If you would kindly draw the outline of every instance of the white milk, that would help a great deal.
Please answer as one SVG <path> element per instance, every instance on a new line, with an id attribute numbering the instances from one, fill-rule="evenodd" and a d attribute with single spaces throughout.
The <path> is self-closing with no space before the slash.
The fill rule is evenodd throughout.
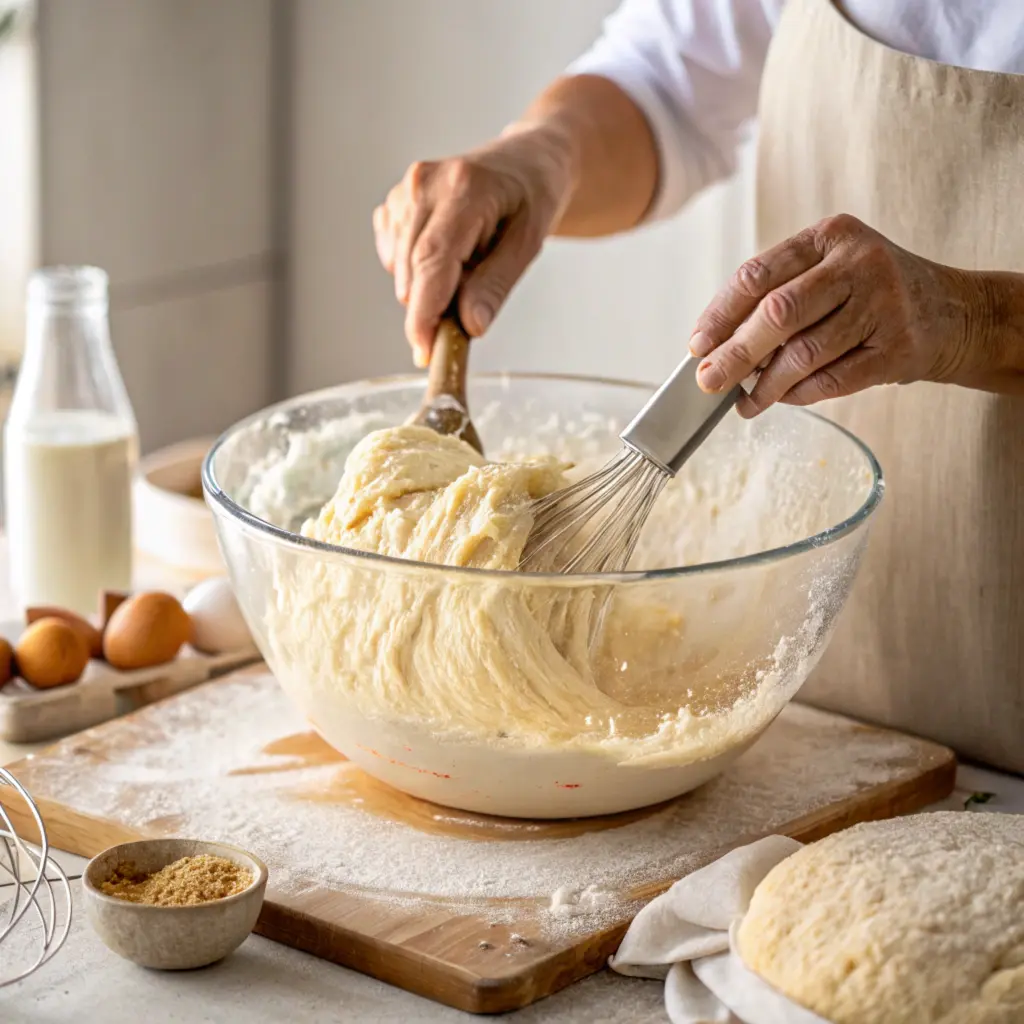
<path id="1" fill-rule="evenodd" d="M 131 481 L 137 446 L 134 424 L 107 412 L 68 410 L 37 414 L 23 423 L 8 423 L 5 432 L 5 494 L 11 566 L 11 583 L 20 605 L 58 605 L 85 615 L 95 613 L 101 589 L 129 590 L 132 576 Z"/>

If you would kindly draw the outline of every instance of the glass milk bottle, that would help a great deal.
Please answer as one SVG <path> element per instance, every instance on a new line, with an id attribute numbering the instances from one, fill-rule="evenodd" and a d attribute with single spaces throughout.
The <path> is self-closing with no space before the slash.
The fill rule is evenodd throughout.
<path id="1" fill-rule="evenodd" d="M 111 345 L 108 328 L 108 279 L 104 271 L 90 267 L 52 267 L 35 272 L 28 285 L 26 345 L 4 433 L 4 496 L 12 588 L 20 606 L 55 605 L 86 615 L 96 612 L 100 590 L 129 590 L 132 576 L 131 485 L 138 448 L 138 433 L 134 415 Z"/>

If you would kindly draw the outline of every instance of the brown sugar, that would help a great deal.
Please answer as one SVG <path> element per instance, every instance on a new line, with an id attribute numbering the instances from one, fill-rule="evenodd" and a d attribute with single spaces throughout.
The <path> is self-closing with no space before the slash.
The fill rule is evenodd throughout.
<path id="1" fill-rule="evenodd" d="M 223 857 L 205 854 L 184 857 L 152 873 L 139 872 L 132 864 L 119 865 L 109 880 L 100 884 L 100 890 L 105 894 L 131 902 L 159 906 L 192 906 L 231 896 L 241 892 L 252 883 L 253 877 L 250 871 Z"/>

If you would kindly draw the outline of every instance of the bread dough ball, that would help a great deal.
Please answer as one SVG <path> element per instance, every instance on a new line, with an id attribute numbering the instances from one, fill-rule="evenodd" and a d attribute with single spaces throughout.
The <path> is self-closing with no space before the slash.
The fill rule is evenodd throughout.
<path id="1" fill-rule="evenodd" d="M 738 952 L 747 966 L 791 999 L 836 1024 L 1020 1024 L 1024 1019 L 1024 816 L 979 813 L 939 812 L 859 825 L 804 848 L 774 868 L 759 885 L 737 934 Z"/>

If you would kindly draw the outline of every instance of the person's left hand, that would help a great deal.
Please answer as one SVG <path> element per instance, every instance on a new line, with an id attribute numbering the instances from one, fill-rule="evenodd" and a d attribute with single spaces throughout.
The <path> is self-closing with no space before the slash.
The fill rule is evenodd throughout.
<path id="1" fill-rule="evenodd" d="M 821 222 L 745 263 L 699 318 L 689 348 L 701 360 L 696 378 L 706 392 L 724 391 L 758 372 L 753 388 L 736 406 L 742 416 L 753 417 L 777 401 L 800 406 L 851 394 L 875 385 L 929 380 L 983 387 L 988 358 L 971 329 L 978 302 L 979 276 L 931 262 L 900 248 L 852 216 L 840 215 Z"/>

